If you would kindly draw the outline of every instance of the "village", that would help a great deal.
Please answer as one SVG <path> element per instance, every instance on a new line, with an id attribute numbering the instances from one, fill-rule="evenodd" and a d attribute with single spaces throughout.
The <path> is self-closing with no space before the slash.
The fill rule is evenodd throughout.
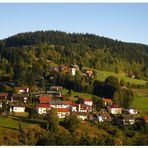
<path id="1" fill-rule="evenodd" d="M 88 121 L 109 122 L 113 121 L 114 119 L 118 124 L 127 125 L 132 125 L 137 121 L 142 119 L 146 122 L 148 122 L 148 117 L 146 116 L 139 118 L 137 109 L 129 108 L 123 108 L 115 104 L 114 103 L 110 98 L 102 98 L 103 107 L 102 108 L 98 108 L 96 104 L 95 105 L 92 98 L 81 98 L 82 100 L 83 101 L 79 102 L 69 99 L 69 100 L 63 98 L 61 91 L 62 91 L 63 87 L 61 86 L 51 86 L 49 91 L 45 94 L 35 94 L 34 96 L 37 100 L 36 99 L 37 102 L 33 105 L 29 103 L 30 97 L 29 88 L 27 87 L 15 87 L 16 93 L 11 95 L 11 96 L 7 93 L 0 93 L 0 98 L 1 102 L 0 106 L 1 108 L 3 107 L 3 103 L 1 103 L 5 100 L 8 105 L 9 103 L 9 108 L 8 112 L 11 113 L 21 113 L 26 112 L 30 108 L 36 111 L 38 113 L 36 114 L 45 115 L 49 113 L 47 112 L 53 108 L 57 108 L 57 115 L 59 119 L 62 119 L 71 114 L 75 114 L 79 119 Z M 4 113 L 3 111 L 2 115 L 6 115 L 5 111 Z"/>

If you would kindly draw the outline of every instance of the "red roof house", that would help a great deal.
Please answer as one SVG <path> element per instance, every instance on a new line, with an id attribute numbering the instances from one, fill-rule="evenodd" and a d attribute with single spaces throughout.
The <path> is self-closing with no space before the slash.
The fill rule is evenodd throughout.
<path id="1" fill-rule="evenodd" d="M 105 106 L 108 105 L 112 105 L 113 103 L 113 101 L 112 100 L 108 98 L 104 98 L 103 101 Z"/>
<path id="2" fill-rule="evenodd" d="M 0 99 L 4 99 L 8 97 L 8 93 L 0 93 Z"/>
<path id="3" fill-rule="evenodd" d="M 52 98 L 52 96 L 50 95 L 41 95 L 39 98 L 39 100 L 40 104 L 44 104 L 49 103 L 49 102 Z"/>

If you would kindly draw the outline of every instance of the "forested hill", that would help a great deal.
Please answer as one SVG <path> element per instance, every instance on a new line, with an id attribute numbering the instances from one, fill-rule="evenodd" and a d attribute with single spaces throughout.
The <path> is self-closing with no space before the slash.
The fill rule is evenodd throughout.
<path id="1" fill-rule="evenodd" d="M 58 64 L 67 63 L 75 63 L 79 65 L 84 66 L 95 68 L 101 70 L 120 72 L 125 72 L 129 71 L 134 72 L 139 74 L 139 77 L 148 77 L 148 46 L 146 45 L 134 43 L 127 43 L 103 37 L 98 36 L 91 34 L 83 34 L 71 33 L 73 34 L 57 31 L 39 31 L 35 32 L 21 33 L 16 35 L 0 41 L 1 59 L 4 59 L 8 61 L 8 65 L 12 67 L 14 71 L 14 65 L 19 62 L 20 63 L 25 63 L 25 65 L 33 65 L 37 61 L 33 60 L 37 58 L 42 59 L 42 63 L 46 63 L 47 60 L 50 60 Z M 10 69 L 12 68 L 7 68 Z"/>

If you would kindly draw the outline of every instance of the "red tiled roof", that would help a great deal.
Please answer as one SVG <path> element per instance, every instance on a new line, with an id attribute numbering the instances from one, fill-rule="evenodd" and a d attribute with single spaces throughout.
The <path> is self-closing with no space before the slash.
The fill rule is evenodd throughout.
<path id="1" fill-rule="evenodd" d="M 90 98 L 85 98 L 84 101 L 92 101 L 92 99 Z"/>
<path id="2" fill-rule="evenodd" d="M 63 101 L 63 104 L 68 105 L 72 105 L 73 103 L 73 101 L 69 101 L 71 100 L 67 101 Z"/>
<path id="3" fill-rule="evenodd" d="M 40 103 L 45 102 L 49 102 L 52 98 L 52 96 L 50 95 L 43 95 L 39 97 L 39 99 Z"/>
<path id="4" fill-rule="evenodd" d="M 108 98 L 104 98 L 103 101 L 107 103 L 113 103 L 113 101 L 112 100 Z"/>
<path id="5" fill-rule="evenodd" d="M 70 112 L 68 108 L 57 108 L 57 112 Z"/>
<path id="6" fill-rule="evenodd" d="M 144 119 L 145 121 L 148 120 L 148 116 L 144 116 Z"/>
<path id="7" fill-rule="evenodd" d="M 39 104 L 35 107 L 40 108 L 51 108 L 50 104 Z"/>
<path id="8" fill-rule="evenodd" d="M 0 93 L 0 97 L 7 97 L 8 95 L 8 93 Z"/>

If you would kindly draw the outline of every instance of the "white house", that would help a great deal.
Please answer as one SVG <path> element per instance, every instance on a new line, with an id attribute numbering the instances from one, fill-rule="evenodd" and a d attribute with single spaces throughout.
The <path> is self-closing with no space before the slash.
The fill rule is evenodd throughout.
<path id="1" fill-rule="evenodd" d="M 91 112 L 92 110 L 92 106 L 84 104 L 77 104 L 78 108 L 77 106 L 77 112 Z"/>
<path id="2" fill-rule="evenodd" d="M 124 117 L 123 115 L 122 123 L 125 125 L 130 125 L 128 124 L 133 125 L 135 122 L 135 118 L 134 117 L 129 115 L 125 115 Z"/>
<path id="3" fill-rule="evenodd" d="M 22 93 L 29 93 L 29 87 L 15 87 L 16 91 L 21 94 Z"/>
<path id="4" fill-rule="evenodd" d="M 70 106 L 70 110 L 73 112 L 77 112 L 77 106 L 78 105 L 74 104 Z"/>
<path id="5" fill-rule="evenodd" d="M 124 112 L 127 114 L 138 114 L 138 111 L 135 109 L 130 108 L 128 109 L 124 109 Z"/>
<path id="6" fill-rule="evenodd" d="M 86 112 L 77 112 L 76 114 L 78 118 L 82 119 L 83 120 L 87 120 L 88 118 L 88 116 Z"/>
<path id="7" fill-rule="evenodd" d="M 75 68 L 71 68 L 70 71 L 73 76 L 75 75 L 76 71 L 76 69 Z"/>
<path id="8" fill-rule="evenodd" d="M 104 113 L 101 112 L 97 114 L 97 118 L 99 122 L 110 121 L 111 121 L 111 117 L 109 113 L 106 112 Z"/>
<path id="9" fill-rule="evenodd" d="M 85 98 L 84 100 L 84 104 L 91 106 L 92 106 L 93 102 L 91 98 Z"/>
<path id="10" fill-rule="evenodd" d="M 12 106 L 14 107 L 10 107 L 10 112 L 25 112 L 25 107 L 23 106 Z"/>
<path id="11" fill-rule="evenodd" d="M 122 107 L 120 107 L 117 105 L 112 105 L 108 107 L 108 111 L 112 114 L 122 114 Z"/>
<path id="12" fill-rule="evenodd" d="M 68 108 L 57 108 L 57 113 L 59 118 L 64 118 L 69 115 L 70 115 L 70 112 Z"/>
<path id="13" fill-rule="evenodd" d="M 48 104 L 38 104 L 36 107 L 37 113 L 40 114 L 46 114 L 48 110 L 49 111 L 51 108 L 52 107 Z"/>

